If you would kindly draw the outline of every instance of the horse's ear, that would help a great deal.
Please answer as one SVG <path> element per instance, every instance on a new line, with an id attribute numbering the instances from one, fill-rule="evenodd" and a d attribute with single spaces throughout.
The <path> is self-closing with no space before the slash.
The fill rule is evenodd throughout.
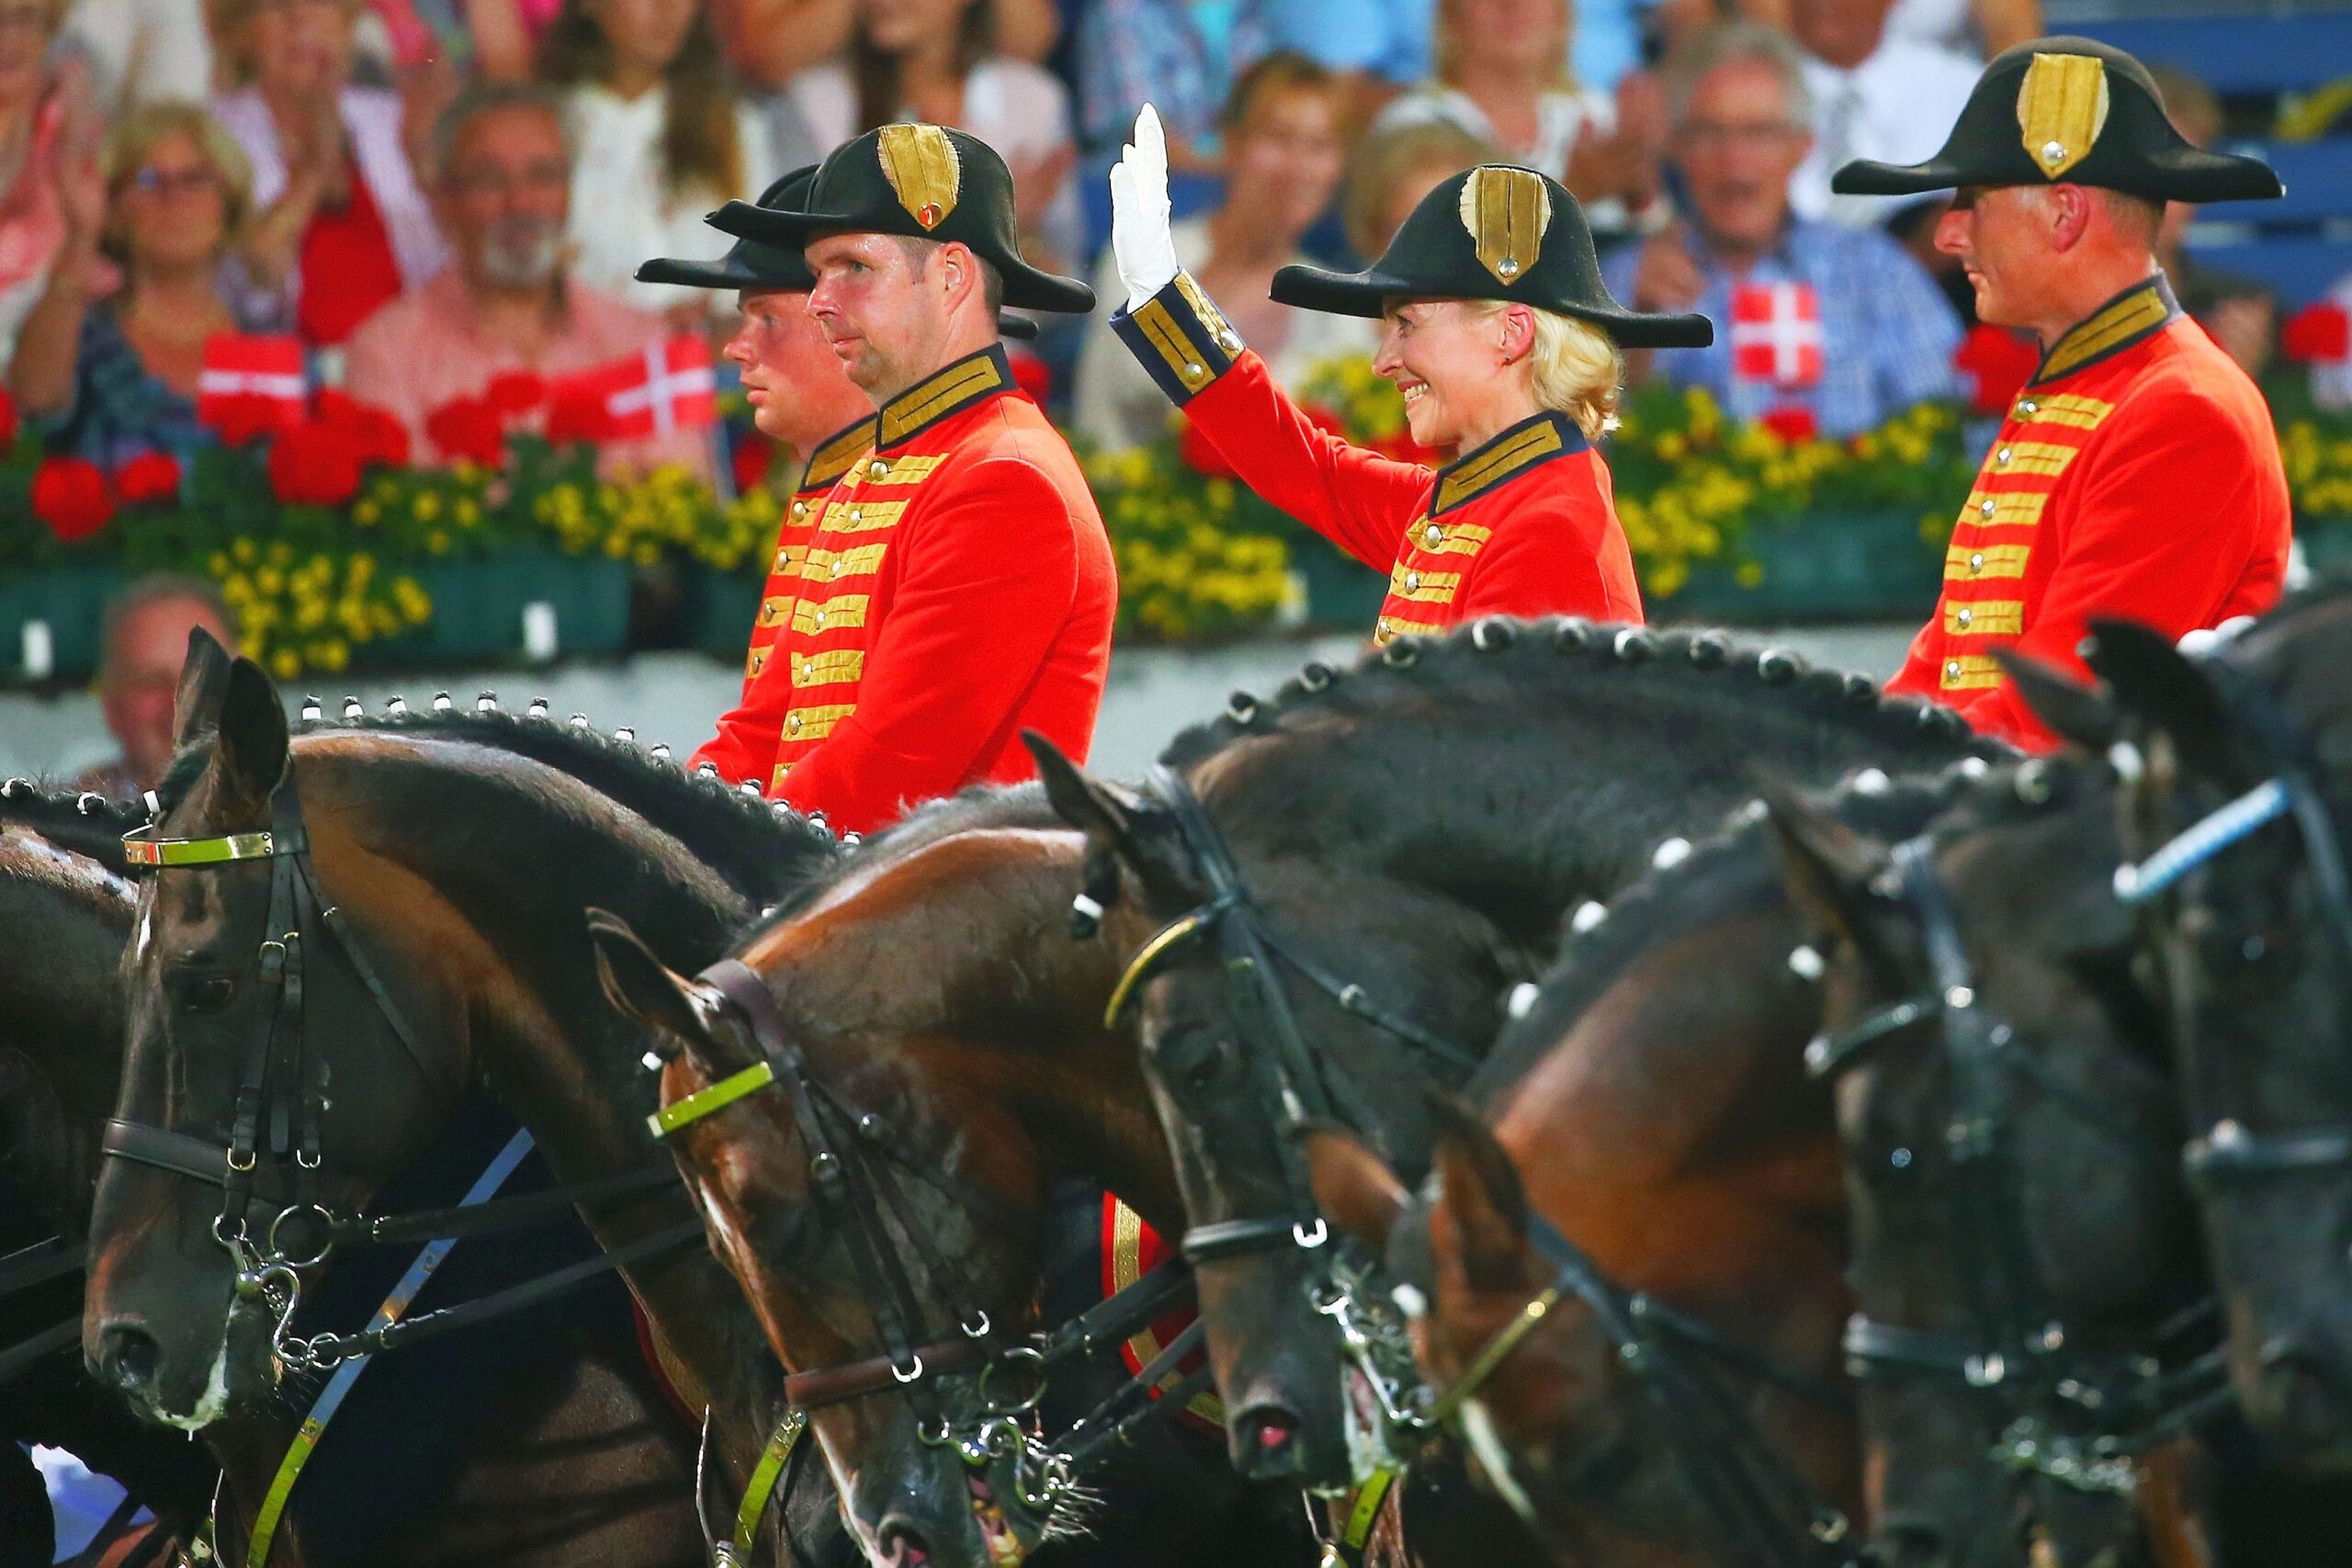
<path id="1" fill-rule="evenodd" d="M 1320 1213 L 1341 1232 L 1360 1241 L 1376 1254 L 1385 1255 L 1394 1225 L 1410 1205 L 1410 1195 L 1383 1161 L 1351 1133 L 1339 1127 L 1315 1126 L 1304 1134 L 1314 1191 Z"/>
<path id="2" fill-rule="evenodd" d="M 288 759 L 288 728 L 278 694 L 266 674 L 251 660 L 241 657 L 230 663 L 218 717 L 216 767 L 230 797 L 256 808 L 266 804 L 285 773 Z"/>
<path id="3" fill-rule="evenodd" d="M 1526 1288 L 1530 1281 L 1527 1203 L 1520 1174 L 1509 1154 L 1468 1104 L 1434 1089 L 1427 1096 L 1435 1137 L 1434 1160 L 1442 1194 L 1431 1222 L 1450 1228 L 1468 1283 L 1479 1290 L 1504 1291 Z"/>
<path id="4" fill-rule="evenodd" d="M 187 650 L 175 699 L 175 749 L 180 748 L 216 733 L 232 659 L 221 644 L 201 626 L 190 629 Z"/>
<path id="5" fill-rule="evenodd" d="M 664 965 L 621 917 L 594 907 L 586 910 L 587 927 L 604 994 L 617 1010 L 669 1040 L 677 1041 L 700 1066 L 714 1066 L 723 1049 L 695 1003 L 689 982 Z"/>
<path id="6" fill-rule="evenodd" d="M 2063 739 L 2093 752 L 2103 753 L 2117 739 L 2120 718 L 2111 699 L 2096 686 L 2077 682 L 2061 671 L 2009 648 L 1994 649 L 1991 654 L 2033 714 Z"/>
<path id="7" fill-rule="evenodd" d="M 1815 931 L 1833 940 L 1862 944 L 1871 940 L 1870 912 L 1875 900 L 1871 885 L 1892 863 L 1885 848 L 1792 792 L 1775 787 L 1765 790 L 1769 822 L 1782 867 L 1782 879 L 1792 901 Z"/>
<path id="8" fill-rule="evenodd" d="M 1193 897 L 1181 846 L 1173 833 L 1164 830 L 1158 809 L 1121 785 L 1091 778 L 1043 735 L 1027 729 L 1022 735 L 1035 761 L 1049 802 L 1066 822 L 1087 837 L 1086 894 L 1106 906 L 1116 895 L 1115 868 L 1122 863 L 1133 870 L 1149 892 L 1172 905 L 1190 901 Z"/>
<path id="9" fill-rule="evenodd" d="M 2095 619 L 2084 650 L 2087 664 L 2111 689 L 2119 710 L 2170 735 L 2184 761 L 2213 766 L 2228 754 L 2233 732 L 2225 704 L 2207 674 L 2166 637 L 2132 622 Z"/>

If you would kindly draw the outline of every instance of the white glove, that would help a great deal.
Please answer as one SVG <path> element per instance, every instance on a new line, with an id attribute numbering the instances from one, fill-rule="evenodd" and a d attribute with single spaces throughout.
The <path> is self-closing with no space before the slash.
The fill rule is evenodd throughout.
<path id="1" fill-rule="evenodd" d="M 1109 175 L 1113 205 L 1112 244 L 1118 273 L 1127 290 L 1127 309 L 1132 312 L 1173 281 L 1179 270 L 1171 236 L 1166 148 L 1162 128 L 1155 109 L 1147 102 L 1136 118 L 1133 140 Z"/>

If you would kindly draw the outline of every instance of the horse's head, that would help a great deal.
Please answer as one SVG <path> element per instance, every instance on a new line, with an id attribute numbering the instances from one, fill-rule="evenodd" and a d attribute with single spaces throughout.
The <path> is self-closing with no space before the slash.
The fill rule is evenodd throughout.
<path id="1" fill-rule="evenodd" d="M 2189 1144 L 2188 1166 L 2228 1317 L 2233 1379 L 2250 1416 L 2279 1451 L 2316 1464 L 2352 1460 L 2352 1271 L 2344 1243 L 2352 1227 L 2352 1073 L 2343 1045 L 2352 1028 L 2352 898 L 2346 891 L 2345 833 L 2352 810 L 2344 784 L 2348 726 L 2341 682 L 2352 600 L 2340 592 L 2321 597 L 2195 658 L 2137 626 L 2100 624 L 2091 654 L 2111 690 L 2126 747 L 2123 830 L 2131 898 L 2144 908 L 2165 977 Z"/>
<path id="2" fill-rule="evenodd" d="M 131 944 L 120 961 L 129 1012 L 122 1084 L 94 1213 L 84 1348 L 91 1366 L 151 1418 L 192 1429 L 272 1393 L 286 1365 L 273 1334 L 290 1320 L 303 1272 L 333 1245 L 333 1225 L 414 1152 L 412 1130 L 453 1068 L 414 1055 L 464 1038 L 461 1026 L 417 1002 L 413 963 L 369 938 L 364 920 L 335 908 L 337 887 L 357 894 L 375 870 L 323 811 L 302 814 L 287 720 L 267 676 L 196 632 L 179 693 L 178 748 L 166 811 L 132 849 L 144 869 Z"/>
<path id="3" fill-rule="evenodd" d="M 891 1022 L 889 998 L 939 983 L 941 970 L 892 972 L 889 963 L 834 966 L 840 986 L 819 977 L 834 908 L 773 929 L 747 952 L 758 969 L 732 961 L 694 979 L 669 970 L 618 918 L 591 910 L 591 931 L 607 998 L 654 1032 L 664 1064 L 658 1124 L 702 1211 L 714 1250 L 736 1275 L 787 1371 L 786 1400 L 809 1415 L 854 1530 L 876 1563 L 1018 1562 L 1047 1531 L 1057 1493 L 1022 1435 L 1043 1373 L 1015 1343 L 1036 1301 L 1045 1196 L 1043 1169 L 1017 1122 L 989 1116 L 983 1078 L 924 1072 L 925 1044 Z M 899 944 L 898 963 L 928 966 L 923 943 Z"/>
<path id="4" fill-rule="evenodd" d="M 1340 1122 L 1371 1138 L 1408 1169 L 1427 1156 L 1429 1124 L 1421 1086 L 1433 1073 L 1464 1077 L 1501 1019 L 1500 936 L 1462 904 L 1415 886 L 1281 853 L 1250 856 L 1245 874 L 1200 803 L 1169 776 L 1155 799 L 1088 779 L 1047 749 L 1040 758 L 1049 796 L 1089 841 L 1085 898 L 1108 908 L 1103 935 L 1130 960 L 1111 1004 L 1114 1021 L 1133 1021 L 1182 1191 L 1189 1228 L 1182 1245 L 1193 1268 L 1209 1355 L 1227 1408 L 1231 1460 L 1243 1475 L 1336 1486 L 1351 1477 L 1345 1348 L 1330 1311 L 1348 1285 L 1309 1177 L 1302 1134 L 1309 1122 Z M 1464 1018 L 1480 1021 L 1457 1046 L 1451 1038 Z"/>
<path id="5" fill-rule="evenodd" d="M 2203 1290 L 2193 1217 L 2175 1164 L 2180 1137 L 2158 1002 L 2144 983 L 2132 913 L 2116 899 L 2112 779 L 2104 762 L 2031 761 L 1992 775 L 1926 834 L 1889 846 L 1799 797 L 1780 797 L 1772 808 L 1792 898 L 1807 916 L 1822 976 L 1823 1032 L 1806 1054 L 1810 1069 L 1834 1083 L 1850 1205 L 1855 1317 L 1847 1349 L 1861 1382 L 1880 1553 L 1897 1568 L 1988 1568 L 2018 1561 L 2032 1539 L 2038 1560 L 2086 1564 L 2131 1554 L 2141 1536 L 2131 1443 L 2149 1436 L 2161 1329 Z"/>

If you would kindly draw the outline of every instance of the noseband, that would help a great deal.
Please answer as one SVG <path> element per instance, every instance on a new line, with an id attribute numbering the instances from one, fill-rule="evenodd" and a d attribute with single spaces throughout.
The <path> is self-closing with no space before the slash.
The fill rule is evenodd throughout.
<path id="1" fill-rule="evenodd" d="M 2023 1074 L 2093 1128 L 2127 1144 L 2132 1134 L 2062 1082 L 1980 997 L 1950 894 L 1934 860 L 1935 841 L 1925 834 L 1894 846 L 1892 871 L 1872 889 L 1904 908 L 1922 934 L 1932 986 L 1807 1045 L 1806 1068 L 1815 1078 L 1834 1079 L 1921 1023 L 1939 1023 L 1953 1101 L 1944 1137 L 1954 1172 L 1955 1230 L 1975 1319 L 1965 1333 L 1922 1329 L 1854 1314 L 1844 1339 L 1849 1371 L 1863 1381 L 1939 1380 L 1979 1392 L 1994 1404 L 2002 1425 L 1993 1453 L 2011 1470 L 2047 1478 L 2076 1491 L 2131 1495 L 2137 1486 L 2135 1456 L 2188 1430 L 2230 1401 L 2225 1369 L 2218 1348 L 2167 1371 L 2152 1356 L 2095 1357 L 2077 1347 L 2043 1283 L 2027 1238 L 2009 1091 L 2011 1075 Z M 2211 1318 L 2211 1302 L 2200 1303 L 2156 1337 L 2160 1342 Z"/>
<path id="2" fill-rule="evenodd" d="M 2323 774 L 2310 746 L 2267 689 L 2226 659 L 2215 654 L 2200 665 L 2272 769 L 2260 784 L 2189 825 L 2140 863 L 2119 867 L 2115 879 L 2116 897 L 2127 905 L 2148 907 L 2188 877 L 2277 820 L 2294 823 L 2341 973 L 2352 972 L 2352 886 L 2341 837 L 2319 781 Z M 2352 1170 L 2352 1126 L 2341 1124 L 2294 1134 L 2266 1134 L 2249 1129 L 2240 1117 L 2223 1114 L 2188 1146 L 2183 1158 L 2191 1184 L 2204 1193 L 2286 1177 L 2331 1176 Z M 2177 1022 L 2184 1063 L 2193 1061 L 2197 1010 L 2185 987 Z M 2136 750 L 2119 745 L 2127 784 L 2143 773 Z M 2185 965 L 2193 975 L 2204 967 L 2191 955 Z"/>

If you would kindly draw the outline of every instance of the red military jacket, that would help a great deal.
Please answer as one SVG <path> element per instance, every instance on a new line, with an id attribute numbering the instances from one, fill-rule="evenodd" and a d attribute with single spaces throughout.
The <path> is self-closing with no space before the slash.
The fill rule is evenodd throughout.
<path id="1" fill-rule="evenodd" d="M 2010 646 L 2046 662 L 2086 675 L 2077 649 L 2093 617 L 2133 619 L 2172 637 L 2267 609 L 2279 595 L 2290 541 L 2290 504 L 2268 407 L 2252 381 L 2181 309 L 2161 274 L 2120 294 L 2054 344 L 2007 415 L 1958 520 L 1947 553 L 1940 602 L 1889 689 L 1935 697 L 1958 708 L 1977 729 L 2045 750 L 2056 741 L 2023 705 L 1988 650 Z"/>
<path id="2" fill-rule="evenodd" d="M 771 566 L 751 636 L 742 690 L 746 698 L 783 627 L 788 623 L 798 593 L 800 566 L 815 531 L 817 512 L 835 483 L 866 456 L 874 442 L 875 420 L 869 416 L 820 443 L 808 458 L 800 482 L 779 524 Z"/>
<path id="3" fill-rule="evenodd" d="M 1115 312 L 1112 324 L 1163 389 L 1259 495 L 1391 579 L 1373 640 L 1435 632 L 1480 615 L 1572 614 L 1626 623 L 1644 619 L 1630 550 L 1615 513 L 1610 473 L 1571 419 L 1552 412 L 1523 422 L 1436 470 L 1374 454 L 1321 430 L 1287 396 L 1189 275 L 1183 274 L 1136 310 Z"/>
<path id="4" fill-rule="evenodd" d="M 1035 771 L 1020 732 L 1035 728 L 1075 759 L 1086 755 L 1105 679 L 1117 588 L 1109 543 L 1074 455 L 1013 381 L 1001 346 L 954 363 L 882 406 L 869 449 L 811 507 L 808 535 L 797 561 L 790 604 L 763 611 L 780 628 L 768 658 L 695 762 L 711 761 L 729 781 L 754 781 L 802 811 L 821 811 L 837 830 L 867 832 L 896 818 L 908 805 L 948 795 L 973 784 L 1024 780 Z"/>

